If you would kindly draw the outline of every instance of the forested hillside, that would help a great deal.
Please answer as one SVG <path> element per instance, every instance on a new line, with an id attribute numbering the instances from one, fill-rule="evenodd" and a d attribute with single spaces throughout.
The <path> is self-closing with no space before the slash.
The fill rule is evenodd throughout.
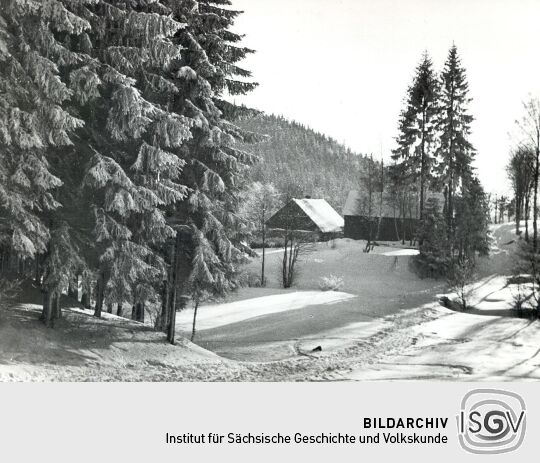
<path id="1" fill-rule="evenodd" d="M 335 140 L 295 122 L 288 121 L 284 117 L 260 113 L 243 118 L 237 123 L 244 129 L 267 136 L 264 141 L 245 147 L 251 152 L 260 156 L 260 161 L 251 170 L 251 180 L 263 183 L 273 183 L 280 192 L 289 192 L 295 196 L 309 195 L 315 198 L 325 198 L 340 214 L 349 190 L 359 188 L 359 182 L 362 177 L 360 173 L 367 164 L 368 159 L 355 153 Z"/>

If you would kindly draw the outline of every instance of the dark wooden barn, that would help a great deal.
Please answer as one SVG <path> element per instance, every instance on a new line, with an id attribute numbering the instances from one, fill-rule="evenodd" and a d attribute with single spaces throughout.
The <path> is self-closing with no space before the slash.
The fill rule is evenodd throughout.
<path id="1" fill-rule="evenodd" d="M 317 199 L 306 198 L 302 199 L 292 199 L 282 208 L 269 218 L 266 224 L 269 229 L 278 230 L 291 230 L 303 232 L 308 232 L 322 239 L 329 237 L 335 236 L 343 231 L 344 221 L 342 217 L 323 199 Z"/>
<path id="2" fill-rule="evenodd" d="M 418 225 L 419 213 L 418 207 L 415 203 L 404 214 L 385 203 L 381 205 L 375 200 L 372 209 L 372 216 L 370 221 L 366 212 L 365 199 L 358 191 L 354 190 L 349 193 L 343 210 L 344 222 L 344 237 L 358 240 L 366 240 L 371 236 L 371 240 L 389 241 L 410 240 L 415 238 Z M 441 195 L 434 193 L 430 193 L 427 197 L 437 199 L 441 205 Z M 375 194 L 376 199 L 379 194 Z"/>

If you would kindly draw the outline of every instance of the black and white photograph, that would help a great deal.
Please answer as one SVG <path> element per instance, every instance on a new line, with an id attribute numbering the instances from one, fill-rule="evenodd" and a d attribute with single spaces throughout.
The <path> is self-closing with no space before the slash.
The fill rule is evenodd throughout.
<path id="1" fill-rule="evenodd" d="M 0 382 L 368 382 L 379 381 L 518 382 L 540 380 L 540 78 L 539 1 L 529 0 L 0 0 Z"/>

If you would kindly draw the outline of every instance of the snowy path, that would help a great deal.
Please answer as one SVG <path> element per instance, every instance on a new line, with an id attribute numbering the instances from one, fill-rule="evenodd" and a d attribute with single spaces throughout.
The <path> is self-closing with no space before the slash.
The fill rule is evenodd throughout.
<path id="1" fill-rule="evenodd" d="M 398 324 L 387 331 L 380 342 L 380 350 L 386 351 L 369 364 L 362 364 L 339 376 L 338 380 L 405 380 L 438 379 L 481 380 L 501 381 L 520 379 L 540 379 L 540 349 L 537 344 L 540 337 L 540 322 L 517 318 L 513 309 L 513 301 L 518 291 L 517 285 L 508 285 L 506 276 L 492 274 L 470 285 L 471 294 L 469 303 L 474 307 L 465 312 L 457 312 L 444 308 L 437 303 L 429 304 L 423 309 L 412 310 L 401 318 L 407 322 L 404 327 Z M 492 227 L 495 237 L 488 269 L 500 273 L 509 273 L 512 260 L 500 259 L 501 255 L 512 255 L 508 248 L 513 242 L 513 224 L 504 224 Z"/>
<path id="2" fill-rule="evenodd" d="M 453 312 L 442 308 L 433 308 L 435 319 L 407 329 L 406 333 L 402 331 L 402 341 L 400 349 L 389 349 L 387 354 L 370 364 L 356 368 L 339 378 L 350 380 L 404 380 L 437 379 L 482 380 L 501 381 L 519 379 L 540 379 L 540 350 L 538 346 L 540 335 L 540 322 L 514 318 Z"/>

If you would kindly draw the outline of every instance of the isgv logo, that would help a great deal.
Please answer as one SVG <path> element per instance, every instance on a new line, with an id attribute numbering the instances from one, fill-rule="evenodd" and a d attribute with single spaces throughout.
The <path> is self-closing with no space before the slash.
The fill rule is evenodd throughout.
<path id="1" fill-rule="evenodd" d="M 524 400 L 517 393 L 495 389 L 476 389 L 467 393 L 462 400 L 460 413 L 457 418 L 459 441 L 462 448 L 471 453 L 478 454 L 494 454 L 511 452 L 517 449 L 522 443 L 525 435 L 526 423 L 526 409 Z"/>

